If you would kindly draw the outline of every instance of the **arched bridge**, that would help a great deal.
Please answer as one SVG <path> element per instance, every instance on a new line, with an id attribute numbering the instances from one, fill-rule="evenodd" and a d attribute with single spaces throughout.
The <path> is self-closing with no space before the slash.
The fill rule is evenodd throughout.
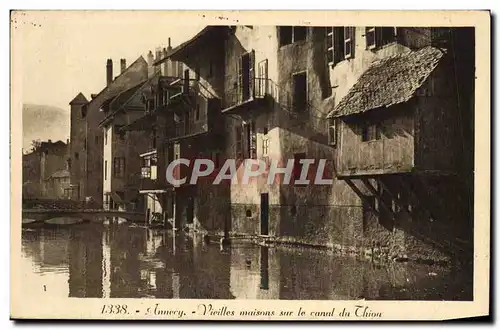
<path id="1" fill-rule="evenodd" d="M 140 223 L 145 222 L 145 217 L 144 213 L 138 212 L 121 211 L 115 210 L 93 209 L 42 209 L 22 209 L 22 221 L 23 225 L 43 223 L 54 224 L 74 224 L 86 222 L 91 222 L 102 223 L 114 219 L 119 218 L 132 222 Z"/>

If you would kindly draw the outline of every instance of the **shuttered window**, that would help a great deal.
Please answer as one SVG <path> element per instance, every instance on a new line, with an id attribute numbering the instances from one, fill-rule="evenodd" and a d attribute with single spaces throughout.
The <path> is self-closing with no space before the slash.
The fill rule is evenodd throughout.
<path id="1" fill-rule="evenodd" d="M 367 49 L 374 49 L 383 46 L 392 42 L 396 41 L 397 28 L 393 27 L 366 27 L 365 30 L 366 45 Z"/>
<path id="2" fill-rule="evenodd" d="M 327 27 L 326 30 L 326 36 L 327 62 L 332 65 L 334 65 L 346 59 L 354 58 L 355 46 L 355 27 Z"/>

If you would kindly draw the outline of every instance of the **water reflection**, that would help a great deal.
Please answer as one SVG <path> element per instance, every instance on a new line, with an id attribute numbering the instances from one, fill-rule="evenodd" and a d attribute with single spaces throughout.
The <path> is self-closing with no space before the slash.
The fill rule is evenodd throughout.
<path id="1" fill-rule="evenodd" d="M 109 225 L 89 224 L 80 224 L 64 228 L 23 230 L 23 270 L 30 278 L 33 293 L 77 297 L 133 297 L 237 299 L 317 299 L 327 300 L 348 299 L 472 299 L 472 286 L 466 274 L 443 267 L 397 263 L 381 266 L 363 261 L 335 256 L 327 251 L 278 247 L 268 247 L 245 244 L 235 244 L 229 249 L 221 249 L 217 244 L 206 244 L 200 236 L 189 236 L 181 233 L 174 236 L 171 232 L 151 229 L 110 221 Z"/>

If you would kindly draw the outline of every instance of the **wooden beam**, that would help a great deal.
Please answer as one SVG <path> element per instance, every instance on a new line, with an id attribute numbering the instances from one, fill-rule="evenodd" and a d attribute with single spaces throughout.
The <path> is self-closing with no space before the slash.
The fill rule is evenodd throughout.
<path id="1" fill-rule="evenodd" d="M 382 187 L 385 191 L 387 191 L 391 198 L 396 201 L 396 203 L 400 208 L 406 212 L 411 215 L 412 212 L 409 210 L 407 206 L 402 203 L 401 199 L 394 195 L 389 188 L 387 183 L 384 182 L 384 178 L 382 177 L 380 177 L 377 181 Z"/>
<path id="2" fill-rule="evenodd" d="M 366 197 L 352 181 L 353 180 L 347 179 L 345 179 L 345 181 L 358 196 L 364 203 L 364 204 L 369 206 L 373 213 L 377 216 L 379 216 L 380 215 L 378 211 L 373 207 L 372 206 L 369 201 Z"/>
<path id="3" fill-rule="evenodd" d="M 402 188 L 408 191 L 410 195 L 409 196 L 412 201 L 413 199 L 414 204 L 418 204 L 418 207 L 425 213 L 426 213 L 428 218 L 432 220 L 436 220 L 437 218 L 426 208 L 422 208 L 422 204 L 420 201 L 420 200 L 416 194 L 407 183 L 403 179 L 401 182 Z"/>
<path id="4" fill-rule="evenodd" d="M 378 199 L 379 203 L 384 209 L 384 210 L 390 214 L 393 219 L 395 219 L 395 215 L 392 209 L 392 205 L 390 206 L 386 205 L 384 201 L 383 201 L 381 197 L 382 197 L 372 185 L 369 181 L 369 180 L 365 178 L 361 179 L 361 180 L 371 193 Z"/>

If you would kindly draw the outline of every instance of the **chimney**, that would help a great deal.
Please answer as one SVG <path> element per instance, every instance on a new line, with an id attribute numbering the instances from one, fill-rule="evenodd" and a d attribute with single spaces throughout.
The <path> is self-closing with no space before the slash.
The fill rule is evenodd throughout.
<path id="1" fill-rule="evenodd" d="M 106 67 L 106 71 L 107 85 L 109 85 L 113 80 L 113 66 L 112 59 L 108 59 L 107 62 Z"/>
<path id="2" fill-rule="evenodd" d="M 50 139 L 48 139 L 48 143 L 52 143 L 52 140 Z"/>
<path id="3" fill-rule="evenodd" d="M 169 65 L 170 61 L 169 60 L 165 60 L 163 63 L 163 75 L 167 76 L 171 76 L 171 68 L 170 70 Z M 168 53 L 166 48 L 163 48 L 163 58 L 166 58 Z"/>
<path id="4" fill-rule="evenodd" d="M 120 65 L 121 69 L 120 73 L 123 73 L 125 71 L 126 67 L 126 59 L 121 59 L 120 61 Z"/>
<path id="5" fill-rule="evenodd" d="M 66 139 L 66 144 L 69 145 L 70 141 L 69 139 Z"/>
<path id="6" fill-rule="evenodd" d="M 147 56 L 147 61 L 149 66 L 153 66 L 154 58 L 154 56 L 151 50 L 150 50 Z"/>
<path id="7" fill-rule="evenodd" d="M 168 45 L 167 50 L 170 51 L 172 50 L 171 43 L 171 39 L 169 36 L 168 41 Z"/>

